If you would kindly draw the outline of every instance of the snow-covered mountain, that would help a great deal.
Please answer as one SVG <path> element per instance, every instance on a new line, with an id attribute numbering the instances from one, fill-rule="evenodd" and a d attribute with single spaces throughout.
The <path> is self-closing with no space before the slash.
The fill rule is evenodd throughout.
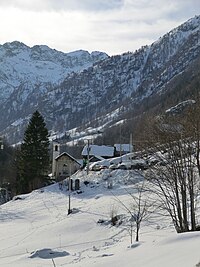
<path id="1" fill-rule="evenodd" d="M 54 50 L 44 45 L 37 45 L 31 48 L 20 42 L 15 41 L 11 43 L 6 43 L 0 46 L 0 57 L 1 61 L 0 70 L 0 103 L 4 103 L 19 87 L 27 87 L 27 90 L 22 90 L 21 100 L 25 101 L 33 89 L 36 94 L 38 90 L 45 92 L 47 88 L 47 82 L 53 86 L 54 86 L 60 83 L 69 73 L 76 72 L 76 73 L 91 66 L 95 62 L 108 57 L 105 53 L 97 52 L 93 52 L 90 54 L 86 51 L 81 50 L 65 54 L 65 53 Z"/>
<path id="2" fill-rule="evenodd" d="M 92 66 L 96 62 L 104 59 L 109 56 L 105 53 L 95 51 L 91 53 L 81 50 L 68 53 L 60 52 L 43 45 L 37 45 L 31 48 L 20 42 L 15 41 L 11 43 L 6 43 L 0 46 L 0 59 L 1 63 L 0 68 L 0 99 L 1 109 L 4 114 L 1 118 L 1 130 L 7 127 L 12 128 L 17 126 L 21 127 L 24 123 L 31 115 L 32 111 L 38 108 L 40 110 L 41 102 L 48 97 L 47 94 L 49 93 L 64 80 L 67 75 L 71 73 L 78 73 Z"/>
<path id="3" fill-rule="evenodd" d="M 104 119 L 107 114 L 113 114 L 117 110 L 124 112 L 131 109 L 143 99 L 163 91 L 166 85 L 175 77 L 189 68 L 194 62 L 200 58 L 200 16 L 196 16 L 165 35 L 151 45 L 143 47 L 134 53 L 128 52 L 121 55 L 109 57 L 105 53 L 97 52 L 89 53 L 85 51 L 81 51 L 65 54 L 49 48 L 45 46 L 37 46 L 30 48 L 23 44 L 18 42 L 8 43 L 0 47 L 0 59 L 2 63 L 0 67 L 0 89 L 1 103 L 0 108 L 1 132 L 7 134 L 9 140 L 16 141 L 21 137 L 22 126 L 27 120 L 35 109 L 40 110 L 44 116 L 49 128 L 55 131 L 65 131 L 76 126 L 82 125 L 91 120 L 99 118 L 100 123 L 105 123 Z"/>

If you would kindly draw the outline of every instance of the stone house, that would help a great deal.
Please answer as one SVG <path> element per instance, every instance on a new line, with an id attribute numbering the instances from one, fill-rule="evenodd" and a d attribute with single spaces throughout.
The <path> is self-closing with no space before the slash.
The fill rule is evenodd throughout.
<path id="1" fill-rule="evenodd" d="M 55 171 L 54 176 L 56 180 L 56 181 L 60 181 L 70 176 L 80 169 L 81 165 L 78 161 L 66 152 L 61 153 L 63 154 L 58 155 L 55 159 Z"/>

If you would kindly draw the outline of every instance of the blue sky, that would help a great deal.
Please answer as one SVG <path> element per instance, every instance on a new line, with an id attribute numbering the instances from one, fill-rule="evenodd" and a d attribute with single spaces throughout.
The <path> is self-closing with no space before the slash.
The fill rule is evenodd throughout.
<path id="1" fill-rule="evenodd" d="M 55 49 L 65 52 L 69 52 L 81 49 L 91 51 L 103 51 L 111 55 L 119 54 L 129 51 L 134 51 L 144 45 L 149 45 L 167 32 L 196 15 L 200 15 L 200 0 L 194 0 L 108 0 L 25 0 L 0 0 L 0 15 L 1 19 L 0 30 L 0 44 L 17 40 L 23 42 L 27 45 L 32 46 L 38 44 L 43 44 Z"/>

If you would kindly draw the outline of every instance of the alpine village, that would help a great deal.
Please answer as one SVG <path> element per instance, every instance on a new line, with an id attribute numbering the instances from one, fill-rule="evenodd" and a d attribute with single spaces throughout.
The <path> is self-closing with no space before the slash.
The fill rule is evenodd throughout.
<path id="1" fill-rule="evenodd" d="M 0 201 L 1 206 L 0 215 L 1 240 L 0 253 L 0 266 L 78 266 L 86 267 L 95 266 L 148 266 L 141 261 L 147 256 L 150 267 L 173 266 L 191 267 L 200 266 L 200 176 L 200 16 L 195 16 L 166 34 L 150 45 L 142 47 L 134 52 L 127 52 L 120 55 L 110 56 L 103 52 L 95 51 L 91 53 L 81 50 L 68 53 L 61 52 L 44 45 L 29 46 L 18 41 L 8 42 L 0 46 Z M 164 246 L 160 256 L 155 257 L 156 248 Z M 183 252 L 186 248 L 192 259 L 187 266 L 187 253 Z M 6 233 L 8 227 L 11 234 Z M 183 242 L 181 247 L 177 242 Z M 171 243 L 171 250 L 167 247 Z"/>

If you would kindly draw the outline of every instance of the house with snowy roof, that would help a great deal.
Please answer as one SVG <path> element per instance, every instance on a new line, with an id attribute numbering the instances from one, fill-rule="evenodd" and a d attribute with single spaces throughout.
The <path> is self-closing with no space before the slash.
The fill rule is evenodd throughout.
<path id="1" fill-rule="evenodd" d="M 110 146 L 101 145 L 103 146 L 95 145 L 87 145 L 83 147 L 82 153 L 83 161 L 88 159 L 86 158 L 89 157 L 90 162 L 94 162 L 97 161 L 114 157 L 114 147 Z"/>

